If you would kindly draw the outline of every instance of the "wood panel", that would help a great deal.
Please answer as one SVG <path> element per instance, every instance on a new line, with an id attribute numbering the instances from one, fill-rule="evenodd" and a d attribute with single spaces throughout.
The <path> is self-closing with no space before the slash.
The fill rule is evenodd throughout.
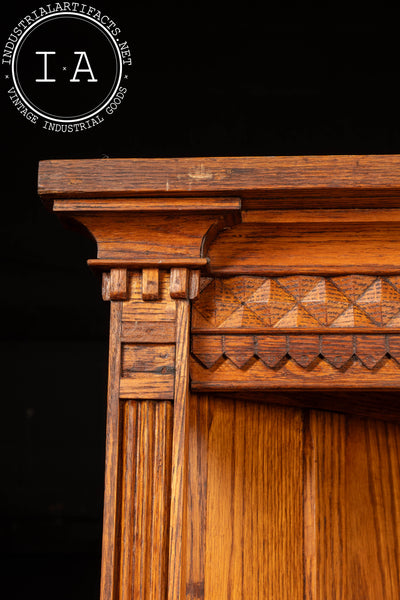
<path id="1" fill-rule="evenodd" d="M 397 600 L 400 596 L 400 555 L 399 551 L 400 529 L 400 426 L 384 422 L 345 416 L 332 413 L 311 411 L 309 421 L 309 440 L 305 471 L 308 482 L 309 498 L 315 508 L 314 519 L 315 530 L 312 535 L 312 527 L 306 528 L 305 543 L 305 554 L 310 570 L 307 580 L 306 599 L 311 600 Z"/>
<path id="2" fill-rule="evenodd" d="M 321 206 L 321 198 L 332 196 L 344 198 L 349 191 L 353 197 L 370 194 L 378 204 L 376 197 L 380 192 L 382 199 L 389 194 L 397 199 L 400 186 L 399 155 L 380 155 L 354 156 L 225 157 L 152 159 L 74 160 L 51 160 L 41 161 L 39 167 L 39 192 L 43 198 L 119 197 L 141 195 L 173 195 L 177 193 L 193 197 L 200 192 L 238 193 L 247 196 L 255 196 L 272 192 L 274 196 L 274 207 L 280 195 L 287 197 L 294 192 L 299 192 L 303 196 L 310 191 L 317 195 Z M 346 203 L 353 207 L 354 200 Z"/>
<path id="3" fill-rule="evenodd" d="M 146 402 L 126 401 L 123 406 L 123 444 L 122 448 L 123 464 L 123 475 L 121 501 L 121 556 L 119 586 L 119 600 L 131 600 L 135 598 L 146 600 L 165 600 L 168 581 L 169 496 L 171 477 L 171 437 L 173 409 L 171 402 Z"/>
<path id="4" fill-rule="evenodd" d="M 187 599 L 224 600 L 274 598 L 281 600 L 295 600 L 303 598 L 303 492 L 302 475 L 303 447 L 302 414 L 301 410 L 200 396 L 191 400 L 189 473 L 188 538 Z"/>
<path id="5" fill-rule="evenodd" d="M 210 249 L 211 272 L 215 274 L 286 274 L 361 273 L 383 272 L 385 268 L 392 272 L 399 272 L 400 251 L 398 242 L 400 229 L 398 223 L 339 223 L 322 224 L 316 223 L 274 224 L 242 223 L 230 230 L 221 233 Z"/>

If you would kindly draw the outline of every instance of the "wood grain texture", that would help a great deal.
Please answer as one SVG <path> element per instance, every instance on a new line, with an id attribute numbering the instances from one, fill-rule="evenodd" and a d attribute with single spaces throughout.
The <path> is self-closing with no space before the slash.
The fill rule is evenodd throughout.
<path id="1" fill-rule="evenodd" d="M 400 426 L 382 422 L 322 412 L 310 412 L 311 459 L 308 464 L 310 471 L 309 477 L 313 479 L 315 506 L 314 521 L 315 525 L 314 536 L 306 546 L 306 555 L 314 547 L 316 551 L 314 561 L 309 563 L 310 569 L 306 598 L 310 600 L 374 600 L 378 599 L 395 600 L 400 596 L 400 559 L 399 548 L 400 526 L 400 467 L 399 454 Z"/>
<path id="2" fill-rule="evenodd" d="M 329 386 L 336 387 L 345 385 L 349 388 L 365 387 L 366 383 L 376 388 L 389 386 L 395 388 L 400 385 L 400 335 L 354 335 L 347 333 L 339 335 L 318 335 L 309 333 L 293 335 L 205 335 L 197 334 L 192 336 L 191 356 L 195 359 L 191 361 L 192 387 L 197 390 L 200 381 L 227 386 L 229 379 L 232 386 L 241 382 L 243 388 L 252 389 L 285 385 L 300 389 L 302 385 L 308 388 L 313 380 L 316 388 Z M 208 376 L 204 368 L 210 371 Z"/>
<path id="3" fill-rule="evenodd" d="M 377 222 L 363 223 L 317 223 L 275 224 L 243 223 L 221 233 L 209 248 L 210 269 L 213 274 L 263 274 L 268 275 L 289 274 L 368 273 L 399 272 L 400 251 L 398 242 L 400 229 L 399 223 L 394 222 L 390 224 Z"/>
<path id="4" fill-rule="evenodd" d="M 261 390 L 257 391 L 245 389 L 239 390 L 232 386 L 228 392 L 218 392 L 218 397 L 228 401 L 234 399 L 257 403 L 278 404 L 282 406 L 305 408 L 360 416 L 395 423 L 400 423 L 400 406 L 398 390 L 374 390 L 369 388 L 353 390 L 315 389 L 295 390 L 291 389 L 281 390 Z"/>
<path id="5" fill-rule="evenodd" d="M 400 189 L 400 177 L 399 173 L 400 159 L 399 155 L 382 155 L 354 156 L 247 157 L 212 157 L 202 158 L 83 160 L 53 160 L 41 161 L 39 165 L 39 193 L 43 198 L 118 197 L 141 195 L 180 194 L 195 195 L 200 192 L 216 192 L 252 196 L 274 191 L 284 191 L 287 197 L 292 191 L 317 192 L 319 196 L 345 195 L 347 191 L 360 196 L 364 194 L 398 197 Z"/>
<path id="6" fill-rule="evenodd" d="M 55 200 L 53 204 L 53 212 L 75 212 L 83 210 L 93 212 L 103 212 L 107 211 L 120 212 L 149 212 L 156 213 L 170 211 L 191 212 L 214 211 L 221 212 L 241 209 L 241 198 L 229 197 L 169 197 L 167 198 L 136 198 L 132 199 L 128 198 L 103 198 L 97 199 L 93 198 L 87 201 L 81 199 L 71 199 Z"/>
<path id="7" fill-rule="evenodd" d="M 171 460 L 172 402 L 144 402 L 128 401 L 124 403 L 123 434 L 123 481 L 121 501 L 121 556 L 119 586 L 119 600 L 165 600 L 167 590 L 168 570 L 169 503 L 171 468 Z"/>
<path id="8" fill-rule="evenodd" d="M 172 458 L 170 532 L 169 565 L 168 600 L 179 600 L 184 598 L 186 587 L 186 566 L 187 550 L 186 546 L 187 512 L 187 482 L 189 426 L 189 372 L 188 368 L 189 348 L 190 316 L 190 306 L 187 300 L 177 300 L 176 342 L 174 408 Z"/>
<path id="9" fill-rule="evenodd" d="M 184 299 L 188 298 L 189 286 L 189 270 L 185 268 L 172 268 L 170 275 L 170 292 L 171 298 L 176 299 Z"/>
<path id="10" fill-rule="evenodd" d="M 209 330 L 243 331 L 272 330 L 339 330 L 378 331 L 383 329 L 392 330 L 400 327 L 400 280 L 398 276 L 387 277 L 355 274 L 328 277 L 324 276 L 302 275 L 294 274 L 280 277 L 242 276 L 219 278 L 202 278 L 199 296 L 193 301 L 192 330 L 198 331 Z"/>
<path id="11" fill-rule="evenodd" d="M 87 263 L 89 267 L 95 270 L 100 270 L 118 267 L 134 270 L 145 268 L 150 268 L 191 267 L 195 268 L 206 267 L 210 261 L 207 257 L 199 258 L 192 258 L 172 257 L 166 258 L 160 257 L 158 258 L 134 259 L 135 258 L 127 259 L 88 259 Z"/>
<path id="12" fill-rule="evenodd" d="M 187 501 L 188 505 L 187 528 L 186 595 L 187 600 L 204 600 L 204 588 L 206 547 L 207 499 L 208 437 L 212 416 L 210 409 L 210 403 L 206 395 L 191 395 L 189 409 L 189 435 L 188 458 L 188 486 Z"/>
<path id="13" fill-rule="evenodd" d="M 211 229 L 213 237 L 225 226 L 225 219 L 219 217 L 213 213 L 198 214 L 194 215 L 161 213 L 154 214 L 138 213 L 127 215 L 123 213 L 115 213 L 93 214 L 83 211 L 74 215 L 74 219 L 90 232 L 97 242 L 98 259 L 135 261 L 145 265 L 147 261 L 158 260 L 169 260 L 170 264 L 174 264 L 174 258 L 189 259 L 198 259 L 203 257 L 202 251 L 205 237 Z M 216 229 L 212 229 L 213 224 Z"/>
<path id="14" fill-rule="evenodd" d="M 192 300 L 196 299 L 199 295 L 200 291 L 200 283 L 201 271 L 198 269 L 193 269 L 190 271 L 189 278 L 189 299 Z"/>
<path id="15" fill-rule="evenodd" d="M 81 160 L 41 162 L 39 178 L 40 195 L 55 211 L 87 229 L 97 242 L 98 255 L 89 265 L 103 272 L 103 297 L 111 302 L 110 348 L 101 600 L 260 600 L 392 600 L 400 598 L 400 470 L 399 451 L 400 421 L 400 155 L 367 156 Z M 192 395 L 189 391 L 189 341 Z"/>
<path id="16" fill-rule="evenodd" d="M 302 414 L 300 410 L 256 404 L 240 401 L 192 396 L 190 428 L 188 535 L 189 540 L 187 598 L 193 600 L 276 598 L 280 600 L 299 600 L 303 598 L 303 496 L 302 471 L 303 449 Z"/>
<path id="17" fill-rule="evenodd" d="M 136 373 L 158 373 L 163 374 L 175 372 L 175 344 L 164 344 L 156 343 L 142 344 L 124 344 L 122 348 L 121 371 L 122 377 L 128 377 Z"/>
<path id="18" fill-rule="evenodd" d="M 145 301 L 150 301 L 157 300 L 159 295 L 159 270 L 155 268 L 144 268 L 142 275 L 142 299 Z"/>
<path id="19" fill-rule="evenodd" d="M 119 555 L 119 538 L 118 533 L 120 513 L 119 496 L 120 471 L 121 467 L 120 446 L 120 434 L 119 379 L 121 361 L 120 340 L 122 313 L 122 303 L 115 301 L 111 303 L 110 312 L 109 361 L 108 380 L 107 407 L 106 453 L 105 468 L 105 485 L 103 519 L 103 530 L 101 576 L 101 587 L 100 596 L 101 600 L 116 600 L 117 574 Z"/>
<path id="20" fill-rule="evenodd" d="M 135 322 L 150 321 L 153 319 L 157 322 L 174 321 L 176 314 L 176 307 L 174 302 L 164 300 L 150 304 L 148 303 L 131 301 L 124 303 L 123 312 L 123 318 L 124 322 Z"/>
<path id="21" fill-rule="evenodd" d="M 334 390 L 366 389 L 375 390 L 398 390 L 400 383 L 400 366 L 396 359 L 385 356 L 378 364 L 376 368 L 369 368 L 356 358 L 350 359 L 345 368 L 341 369 L 334 366 L 328 361 L 318 357 L 311 361 L 311 355 L 299 354 L 296 359 L 286 358 L 275 368 L 271 368 L 259 359 L 250 358 L 241 369 L 232 360 L 228 359 L 217 361 L 213 369 L 203 366 L 207 359 L 202 359 L 203 364 L 192 356 L 190 361 L 191 389 L 196 392 L 227 391 L 234 389 L 238 391 L 251 390 L 294 390 L 298 391 L 307 389 Z M 303 355 L 307 367 L 299 364 L 303 359 Z"/>
<path id="22" fill-rule="evenodd" d="M 242 213 L 242 223 L 314 223 L 350 223 L 354 224 L 367 222 L 368 223 L 378 222 L 391 223 L 395 221 L 400 221 L 400 210 L 394 208 L 382 209 L 353 209 L 347 210 L 341 209 L 321 209 L 316 208 L 301 210 L 297 209 L 277 210 L 244 210 Z"/>
<path id="23" fill-rule="evenodd" d="M 126 321 L 122 323 L 121 342 L 130 342 L 153 343 L 156 341 L 160 343 L 171 343 L 175 342 L 175 321 L 158 322 L 148 321 Z"/>
<path id="24" fill-rule="evenodd" d="M 110 301 L 110 273 L 108 272 L 103 272 L 102 275 L 102 299 L 105 301 Z"/>
<path id="25" fill-rule="evenodd" d="M 110 300 L 126 300 L 128 293 L 127 270 L 122 268 L 113 268 L 110 272 L 109 290 Z"/>
<path id="26" fill-rule="evenodd" d="M 160 399 L 164 400 L 168 399 L 172 400 L 174 396 L 174 373 L 160 373 L 142 372 L 140 373 L 131 373 L 129 377 L 122 377 L 120 381 L 120 399 L 138 399 L 155 400 Z"/>

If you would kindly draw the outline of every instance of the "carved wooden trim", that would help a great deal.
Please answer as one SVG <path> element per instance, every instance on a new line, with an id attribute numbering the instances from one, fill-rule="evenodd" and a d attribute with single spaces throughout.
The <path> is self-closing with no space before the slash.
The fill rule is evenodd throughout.
<path id="1" fill-rule="evenodd" d="M 159 598 L 177 598 L 184 586 L 184 558 L 187 436 L 189 327 L 189 271 L 179 268 L 172 271 L 111 269 L 111 273 L 103 273 L 103 293 L 106 299 L 119 298 L 111 302 L 110 355 L 108 406 L 107 448 L 101 600 L 125 600 Z"/>
<path id="2" fill-rule="evenodd" d="M 199 297 L 193 302 L 192 329 L 198 332 L 205 330 L 227 330 L 236 329 L 244 331 L 249 329 L 253 331 L 270 329 L 281 330 L 322 330 L 329 329 L 340 330 L 355 329 L 363 331 L 387 330 L 400 329 L 400 276 L 387 277 L 368 275 L 352 274 L 333 277 L 297 275 L 274 277 L 264 277 L 242 276 L 223 278 L 202 277 Z"/>
<path id="3" fill-rule="evenodd" d="M 332 277 L 293 275 L 278 277 L 237 276 L 223 279 L 207 277 L 200 279 L 200 296 L 193 302 L 192 317 L 191 377 L 193 390 L 227 389 L 231 387 L 254 389 L 315 387 L 394 388 L 400 386 L 400 277 L 367 276 L 357 274 Z"/>

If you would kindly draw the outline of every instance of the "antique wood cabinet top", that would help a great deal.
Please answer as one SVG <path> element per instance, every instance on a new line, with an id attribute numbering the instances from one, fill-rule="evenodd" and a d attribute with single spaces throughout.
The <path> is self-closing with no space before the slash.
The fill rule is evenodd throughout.
<path id="1" fill-rule="evenodd" d="M 193 389 L 245 389 L 353 388 L 397 388 L 400 380 L 400 236 L 400 156 L 372 156 L 332 156 L 69 160 L 43 161 L 40 166 L 39 191 L 45 201 L 52 202 L 53 210 L 82 224 L 96 238 L 99 255 L 88 264 L 105 272 L 105 283 L 111 269 L 185 268 L 189 284 L 181 296 L 191 299 L 191 384 Z"/>
<path id="2" fill-rule="evenodd" d="M 102 275 L 103 298 L 111 303 L 106 475 L 101 588 L 102 600 L 213 600 L 217 599 L 334 600 L 395 600 L 400 595 L 398 541 L 400 537 L 398 427 L 382 422 L 400 420 L 400 155 L 361 156 L 245 157 L 209 158 L 62 160 L 40 162 L 39 192 L 43 200 L 67 223 L 84 228 L 97 242 L 97 255 L 87 262 Z"/>

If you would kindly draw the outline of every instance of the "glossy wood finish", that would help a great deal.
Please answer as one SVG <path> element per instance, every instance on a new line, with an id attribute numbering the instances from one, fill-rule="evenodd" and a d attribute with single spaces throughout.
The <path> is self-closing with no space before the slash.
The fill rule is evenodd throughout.
<path id="1" fill-rule="evenodd" d="M 305 535 L 305 554 L 307 570 L 305 598 L 312 600 L 357 599 L 373 600 L 377 599 L 394 600 L 399 597 L 400 583 L 400 556 L 399 549 L 400 527 L 400 426 L 387 423 L 336 414 L 311 411 L 308 417 L 308 445 L 305 471 L 308 491 L 306 499 L 314 520 L 306 522 Z"/>
<path id="2" fill-rule="evenodd" d="M 399 266 L 400 256 L 398 242 L 400 231 L 399 223 L 395 221 L 390 223 L 372 222 L 373 214 L 369 222 L 357 223 L 358 215 L 351 215 L 347 223 L 328 222 L 328 218 L 321 224 L 311 219 L 307 224 L 303 220 L 290 223 L 270 225 L 265 213 L 266 223 L 243 223 L 231 230 L 224 232 L 210 250 L 211 271 L 215 274 L 254 274 L 263 275 L 330 274 L 335 275 L 361 273 L 365 274 L 382 273 L 400 273 Z"/>
<path id="3" fill-rule="evenodd" d="M 186 597 L 191 600 L 221 598 L 234 600 L 248 598 L 278 598 L 284 600 L 300 600 L 303 596 L 302 515 L 303 511 L 302 496 L 302 415 L 300 410 L 290 409 L 246 402 L 200 396 L 192 399 L 190 421 L 189 487 L 189 558 Z"/>
<path id="4" fill-rule="evenodd" d="M 109 394 L 104 519 L 104 544 L 101 593 L 104 600 L 115 600 L 179 598 L 185 585 L 187 456 L 188 436 L 188 402 L 189 300 L 175 300 L 170 296 L 173 292 L 188 296 L 189 276 L 185 269 L 176 269 L 173 276 L 167 271 L 149 273 L 148 270 L 127 272 L 122 269 L 112 269 L 111 274 L 103 277 L 103 292 L 107 299 L 114 294 L 124 295 L 125 300 L 111 301 Z M 143 291 L 152 288 L 151 299 L 143 298 Z"/>
<path id="5" fill-rule="evenodd" d="M 40 164 L 39 189 L 43 199 L 65 222 L 84 229 L 97 241 L 98 256 L 88 261 L 91 268 L 102 275 L 102 297 L 111 303 L 109 375 L 101 600 L 394 600 L 400 598 L 400 462 L 400 155 L 386 156 L 275 157 L 45 161 Z"/>
<path id="6" fill-rule="evenodd" d="M 322 600 L 397 599 L 399 591 L 400 481 L 399 443 L 400 425 L 326 412 L 279 407 L 231 398 L 199 395 L 192 397 L 190 415 L 188 517 L 188 555 L 186 599 L 195 600 L 261 598 Z"/>
<path id="7" fill-rule="evenodd" d="M 169 555 L 169 573 L 168 600 L 173 600 L 184 597 L 186 582 L 186 565 L 187 551 L 186 542 L 187 512 L 187 484 L 189 425 L 189 378 L 188 365 L 190 324 L 189 320 L 190 312 L 189 301 L 180 299 L 177 303 L 177 319 L 176 323 L 177 331 L 176 367 L 175 382 L 172 463 L 170 544 Z"/>
<path id="8" fill-rule="evenodd" d="M 118 599 L 129 600 L 133 598 L 146 598 L 158 600 L 165 598 L 168 582 L 168 562 L 169 512 L 171 472 L 171 435 L 173 410 L 171 402 L 160 402 L 156 401 L 142 402 L 129 400 L 123 404 L 122 429 L 122 471 L 123 475 L 121 483 L 121 549 Z"/>

